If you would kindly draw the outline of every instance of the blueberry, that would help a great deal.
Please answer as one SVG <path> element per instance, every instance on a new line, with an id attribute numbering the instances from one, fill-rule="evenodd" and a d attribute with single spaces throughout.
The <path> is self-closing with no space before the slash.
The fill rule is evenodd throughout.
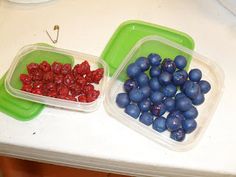
<path id="1" fill-rule="evenodd" d="M 182 126 L 185 132 L 186 133 L 190 133 L 192 132 L 196 129 L 197 125 L 197 121 L 196 123 L 195 119 L 187 119 L 183 121 Z"/>
<path id="2" fill-rule="evenodd" d="M 149 77 L 144 73 L 140 73 L 135 79 L 140 87 L 148 85 L 149 81 Z"/>
<path id="3" fill-rule="evenodd" d="M 130 92 L 133 88 L 138 88 L 138 84 L 135 80 L 131 79 L 127 79 L 129 80 L 126 80 L 123 87 L 126 92 Z"/>
<path id="4" fill-rule="evenodd" d="M 186 97 L 186 95 L 182 92 L 180 92 L 176 94 L 175 97 L 176 100 L 180 98 Z"/>
<path id="5" fill-rule="evenodd" d="M 200 87 L 202 93 L 204 94 L 208 93 L 211 88 L 211 86 L 209 82 L 204 80 L 200 80 L 202 81 L 198 81 L 200 82 L 198 83 Z"/>
<path id="6" fill-rule="evenodd" d="M 179 141 L 180 142 L 184 140 L 185 138 L 185 133 L 183 129 L 178 129 L 178 130 L 171 132 L 170 136 L 171 138 L 172 139 L 176 141 Z"/>
<path id="7" fill-rule="evenodd" d="M 154 92 L 152 92 L 150 96 L 150 100 L 155 104 L 157 104 L 161 103 L 164 97 L 164 94 L 162 92 L 156 91 Z"/>
<path id="8" fill-rule="evenodd" d="M 145 113 L 142 113 L 139 119 L 139 121 L 148 126 L 152 124 L 153 122 L 153 115 L 147 112 L 143 112 Z"/>
<path id="9" fill-rule="evenodd" d="M 183 93 L 187 85 L 191 83 L 193 81 L 189 80 L 186 80 L 184 84 L 183 85 L 182 84 L 180 88 Z"/>
<path id="10" fill-rule="evenodd" d="M 170 84 L 166 86 L 165 86 L 162 91 L 164 95 L 164 96 L 168 97 L 172 97 L 175 96 L 177 90 L 176 86 L 172 85 L 174 84 Z"/>
<path id="11" fill-rule="evenodd" d="M 154 91 L 158 91 L 161 87 L 161 86 L 157 78 L 151 78 L 149 82 L 149 84 L 150 88 Z"/>
<path id="12" fill-rule="evenodd" d="M 126 105 L 125 112 L 126 113 L 132 117 L 134 118 L 138 118 L 140 113 L 140 110 L 138 106 L 134 104 L 129 104 L 127 107 Z"/>
<path id="13" fill-rule="evenodd" d="M 169 73 L 164 71 L 164 72 L 161 73 L 159 77 L 159 81 L 161 85 L 166 85 L 170 84 L 172 79 L 172 75 Z"/>
<path id="14" fill-rule="evenodd" d="M 160 75 L 161 73 L 161 69 L 158 67 L 155 66 L 151 67 L 151 68 L 149 72 L 150 76 L 152 77 L 156 77 Z"/>
<path id="15" fill-rule="evenodd" d="M 117 105 L 121 108 L 125 108 L 130 102 L 130 101 L 129 97 L 127 93 L 119 93 L 116 98 L 116 101 Z"/>
<path id="16" fill-rule="evenodd" d="M 173 111 L 169 113 L 167 117 L 175 117 L 179 119 L 180 119 L 181 123 L 184 119 L 185 121 L 185 118 L 181 112 L 179 111 Z"/>
<path id="17" fill-rule="evenodd" d="M 183 84 L 184 84 L 188 77 L 188 75 L 186 71 L 184 70 L 179 70 L 173 73 L 173 79 L 172 79 L 174 84 L 177 86 L 179 86 Z"/>
<path id="18" fill-rule="evenodd" d="M 200 86 L 196 83 L 191 81 L 190 82 L 186 82 L 184 85 L 184 90 L 183 90 L 186 96 L 187 96 L 192 99 L 194 99 L 198 94 L 200 90 Z"/>
<path id="19" fill-rule="evenodd" d="M 137 65 L 133 63 L 131 64 L 127 67 L 127 75 L 131 78 L 133 78 L 137 76 L 141 73 L 141 68 Z"/>
<path id="20" fill-rule="evenodd" d="M 138 102 L 142 101 L 143 97 L 144 98 L 143 94 L 140 89 L 136 88 L 133 89 L 129 92 L 129 96 L 130 100 L 134 102 Z"/>
<path id="21" fill-rule="evenodd" d="M 151 112 L 154 116 L 158 116 L 158 117 L 164 114 L 166 111 L 165 105 L 162 103 L 160 104 L 151 106 Z"/>
<path id="22" fill-rule="evenodd" d="M 153 53 L 152 53 L 148 55 L 148 59 L 151 66 L 159 66 L 161 62 L 162 59 L 161 59 L 160 55 Z"/>
<path id="23" fill-rule="evenodd" d="M 141 87 L 140 90 L 142 93 L 144 98 L 148 98 L 150 96 L 151 92 L 151 88 L 147 85 L 148 86 Z"/>
<path id="24" fill-rule="evenodd" d="M 190 70 L 189 74 L 189 78 L 191 81 L 198 82 L 201 80 L 202 76 L 202 72 L 198 69 L 194 69 Z"/>
<path id="25" fill-rule="evenodd" d="M 205 97 L 204 96 L 200 91 L 197 96 L 192 100 L 192 102 L 194 105 L 198 105 L 202 104 L 205 100 Z"/>
<path id="26" fill-rule="evenodd" d="M 176 108 L 181 111 L 188 111 L 191 107 L 192 109 L 192 102 L 189 98 L 185 97 L 183 97 L 176 100 Z"/>
<path id="27" fill-rule="evenodd" d="M 144 71 L 148 70 L 150 66 L 149 61 L 146 57 L 140 57 L 136 60 L 135 64 L 136 64 L 140 67 L 142 71 Z"/>
<path id="28" fill-rule="evenodd" d="M 180 119 L 176 117 L 172 116 L 168 116 L 166 121 L 166 125 L 167 129 L 171 132 L 179 129 L 180 127 L 181 129 L 182 124 Z"/>
<path id="29" fill-rule="evenodd" d="M 164 104 L 166 108 L 166 110 L 170 112 L 174 110 L 175 108 L 175 100 L 172 98 L 167 98 L 164 100 Z"/>
<path id="30" fill-rule="evenodd" d="M 160 133 L 165 131 L 167 129 L 166 126 L 166 119 L 165 118 L 161 116 L 162 117 L 158 117 L 154 120 L 153 125 L 153 129 L 157 131 L 157 132 L 161 132 Z"/>
<path id="31" fill-rule="evenodd" d="M 187 61 L 185 57 L 181 55 L 177 55 L 179 56 L 176 56 L 174 60 L 175 64 L 178 69 L 182 69 L 186 67 L 187 63 Z"/>
<path id="32" fill-rule="evenodd" d="M 183 114 L 186 119 L 195 119 L 198 115 L 198 110 L 193 106 L 192 108 L 185 112 Z"/>
<path id="33" fill-rule="evenodd" d="M 151 101 L 146 99 L 146 100 L 141 101 L 138 105 L 140 110 L 142 111 L 140 112 L 145 112 L 149 111 L 149 110 L 151 106 Z"/>
<path id="34" fill-rule="evenodd" d="M 176 65 L 175 64 L 171 59 L 167 58 L 165 59 L 164 59 L 161 66 L 162 70 L 170 73 L 174 73 L 176 69 Z"/>

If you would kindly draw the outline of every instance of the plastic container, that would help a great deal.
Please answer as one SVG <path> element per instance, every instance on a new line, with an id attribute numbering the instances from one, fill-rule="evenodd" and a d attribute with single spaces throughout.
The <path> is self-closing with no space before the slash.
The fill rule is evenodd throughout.
<path id="1" fill-rule="evenodd" d="M 180 45 L 158 36 L 148 36 L 138 41 L 123 61 L 121 65 L 118 70 L 114 73 L 113 78 L 109 82 L 106 92 L 105 107 L 108 113 L 113 117 L 125 125 L 154 141 L 172 150 L 181 151 L 187 150 L 191 149 L 194 145 L 200 138 L 208 126 L 213 115 L 219 102 L 222 92 L 224 79 L 224 75 L 222 70 L 212 61 L 200 55 L 195 52 Z M 201 105 L 197 107 L 199 114 L 197 118 L 198 127 L 193 133 L 187 134 L 185 140 L 182 142 L 178 142 L 169 138 L 170 134 L 167 130 L 163 133 L 159 133 L 151 128 L 153 126 L 147 126 L 143 124 L 137 119 L 135 119 L 126 114 L 123 109 L 119 108 L 116 104 L 115 100 L 118 93 L 123 92 L 123 81 L 127 79 L 126 70 L 127 66 L 141 56 L 146 56 L 152 52 L 160 54 L 162 58 L 168 57 L 172 59 L 178 55 L 183 55 L 188 59 L 190 68 L 198 68 L 202 71 L 204 79 L 210 82 L 212 88 L 209 93 L 205 94 L 205 102 Z"/>
<path id="2" fill-rule="evenodd" d="M 16 56 L 10 68 L 5 80 L 5 86 L 7 91 L 12 95 L 19 98 L 48 105 L 69 109 L 80 111 L 89 112 L 95 111 L 103 100 L 105 85 L 108 73 L 107 67 L 105 62 L 97 57 L 77 52 L 56 48 L 42 46 L 40 45 L 30 45 L 21 49 Z M 69 63 L 73 65 L 71 66 L 81 63 L 86 59 L 89 63 L 92 70 L 99 68 L 104 68 L 104 76 L 100 83 L 95 85 L 95 89 L 99 90 L 100 94 L 98 98 L 94 101 L 90 103 L 84 103 L 66 100 L 44 96 L 34 94 L 30 93 L 20 90 L 22 84 L 19 78 L 21 73 L 27 73 L 26 65 L 33 62 L 40 63 L 45 60 L 51 64 L 55 61 L 63 63 Z"/>

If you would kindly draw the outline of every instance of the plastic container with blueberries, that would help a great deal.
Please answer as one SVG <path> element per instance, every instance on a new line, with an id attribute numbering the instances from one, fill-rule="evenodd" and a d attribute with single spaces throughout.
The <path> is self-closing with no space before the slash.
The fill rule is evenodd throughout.
<path id="1" fill-rule="evenodd" d="M 13 96 L 22 99 L 44 104 L 78 111 L 89 112 L 95 111 L 101 103 L 105 94 L 104 90 L 105 88 L 106 80 L 108 75 L 108 71 L 106 63 L 100 58 L 82 53 L 72 51 L 48 46 L 44 46 L 39 44 L 29 45 L 24 47 L 19 51 L 14 60 L 6 76 L 5 83 L 5 87 L 8 93 Z M 104 68 L 104 76 L 99 83 L 94 85 L 96 90 L 100 90 L 100 95 L 95 101 L 88 103 L 78 102 L 62 99 L 51 97 L 34 94 L 27 92 L 21 90 L 22 84 L 19 78 L 21 73 L 27 73 L 27 65 L 31 63 L 41 63 L 42 61 L 46 61 L 51 64 L 56 61 L 63 64 L 68 63 L 72 65 L 72 67 L 77 64 L 83 63 L 86 59 L 90 65 L 92 71 L 99 68 Z"/>
<path id="2" fill-rule="evenodd" d="M 170 149 L 178 151 L 182 151 L 187 150 L 192 148 L 194 144 L 198 141 L 203 134 L 211 120 L 221 97 L 224 83 L 224 76 L 223 72 L 219 66 L 215 64 L 212 60 L 208 59 L 193 51 L 167 39 L 159 36 L 147 36 L 138 41 L 136 44 L 125 58 L 118 69 L 114 74 L 106 88 L 105 108 L 108 113 L 123 124 L 143 135 L 156 142 Z M 143 56 L 147 56 L 151 53 L 155 53 L 159 54 L 163 58 L 169 58 L 174 59 L 174 57 L 178 55 L 182 55 L 186 57 L 188 64 L 186 70 L 193 68 L 199 68 L 202 72 L 203 76 L 202 77 L 203 79 L 208 81 L 211 85 L 211 90 L 205 96 L 205 102 L 201 105 L 197 107 L 199 114 L 196 120 L 198 124 L 196 130 L 190 134 L 188 134 L 183 142 L 178 142 L 171 139 L 168 131 L 160 133 L 151 128 L 153 126 L 147 126 L 142 123 L 136 119 L 133 118 L 124 112 L 124 109 L 119 108 L 116 103 L 116 97 L 118 93 L 124 92 L 123 87 L 124 80 L 128 79 L 126 72 L 126 70 L 129 64 L 134 62 L 138 57 Z"/>

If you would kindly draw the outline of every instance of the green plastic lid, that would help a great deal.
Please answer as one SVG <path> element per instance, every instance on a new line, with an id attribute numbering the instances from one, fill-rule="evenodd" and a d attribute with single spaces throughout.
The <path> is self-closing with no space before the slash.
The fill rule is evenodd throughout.
<path id="1" fill-rule="evenodd" d="M 106 46 L 101 56 L 105 60 L 109 67 L 110 76 L 114 75 L 113 74 L 133 47 L 139 40 L 147 36 L 157 35 L 179 44 L 192 50 L 194 47 L 194 42 L 192 38 L 188 35 L 182 32 L 176 31 L 176 30 L 161 26 L 140 21 L 135 21 L 127 21 L 121 24 L 117 29 Z M 145 55 L 151 51 L 155 52 L 158 47 L 157 45 L 149 45 L 147 50 L 143 49 L 140 55 Z M 167 48 L 161 48 L 161 53 L 165 55 L 161 57 L 168 56 L 174 52 L 169 52 Z M 191 60 L 190 56 L 188 62 L 190 62 Z"/>

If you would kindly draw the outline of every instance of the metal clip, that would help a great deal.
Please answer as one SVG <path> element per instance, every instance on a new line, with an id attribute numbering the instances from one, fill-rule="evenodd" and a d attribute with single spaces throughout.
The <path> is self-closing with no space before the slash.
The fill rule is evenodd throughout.
<path id="1" fill-rule="evenodd" d="M 58 42 L 59 34 L 59 25 L 55 25 L 54 28 L 54 32 L 56 29 L 57 33 L 56 38 L 54 41 L 47 30 L 46 31 L 47 34 L 51 41 L 55 44 Z"/>

